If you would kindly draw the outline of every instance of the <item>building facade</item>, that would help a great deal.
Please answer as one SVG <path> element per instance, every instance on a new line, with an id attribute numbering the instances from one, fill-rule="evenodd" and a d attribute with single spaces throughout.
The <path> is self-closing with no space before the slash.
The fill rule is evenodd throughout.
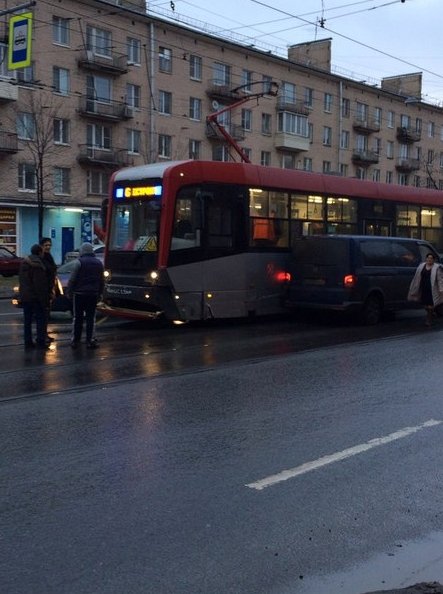
<path id="1" fill-rule="evenodd" d="M 0 243 L 22 255 L 38 238 L 39 210 L 44 212 L 42 234 L 52 237 L 54 256 L 59 263 L 66 252 L 100 235 L 102 202 L 106 195 L 110 174 L 119 168 L 148 162 L 186 159 L 239 160 L 239 156 L 215 127 L 207 125 L 206 116 L 222 110 L 218 119 L 254 164 L 319 172 L 403 185 L 412 185 L 443 189 L 443 109 L 422 101 L 421 73 L 387 77 L 377 87 L 332 73 L 330 39 L 297 44 L 289 48 L 285 58 L 150 16 L 143 0 L 48 0 L 34 5 L 32 65 L 16 71 L 7 70 L 8 15 L 1 17 L 0 78 Z M 4 0 L 5 11 L 21 4 Z M 435 216 L 435 224 L 440 225 L 441 216 Z"/>

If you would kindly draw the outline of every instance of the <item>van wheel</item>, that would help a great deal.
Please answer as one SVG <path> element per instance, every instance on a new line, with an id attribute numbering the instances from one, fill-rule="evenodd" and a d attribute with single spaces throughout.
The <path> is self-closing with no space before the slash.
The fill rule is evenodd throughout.
<path id="1" fill-rule="evenodd" d="M 382 301 L 380 297 L 376 295 L 370 295 L 367 299 L 363 307 L 362 314 L 362 320 L 365 325 L 376 325 L 381 321 L 383 312 L 383 305 Z"/>

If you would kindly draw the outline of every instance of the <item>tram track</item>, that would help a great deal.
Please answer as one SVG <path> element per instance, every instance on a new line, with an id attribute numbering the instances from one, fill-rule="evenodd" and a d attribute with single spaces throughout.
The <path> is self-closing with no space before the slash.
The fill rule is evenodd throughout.
<path id="1" fill-rule="evenodd" d="M 297 322 L 291 323 L 281 321 L 270 323 L 266 321 L 248 325 L 235 324 L 189 327 L 182 329 L 155 329 L 147 333 L 145 329 L 131 327 L 123 329 L 102 328 L 100 349 L 87 351 L 85 344 L 73 352 L 70 347 L 69 338 L 56 340 L 53 352 L 23 351 L 23 345 L 17 342 L 0 346 L 0 357 L 3 363 L 0 369 L 0 403 L 23 399 L 73 393 L 127 384 L 137 381 L 190 373 L 196 373 L 232 364 L 252 364 L 274 357 L 347 343 L 393 338 L 424 330 L 416 319 L 413 324 L 401 322 L 376 327 L 316 326 Z"/>

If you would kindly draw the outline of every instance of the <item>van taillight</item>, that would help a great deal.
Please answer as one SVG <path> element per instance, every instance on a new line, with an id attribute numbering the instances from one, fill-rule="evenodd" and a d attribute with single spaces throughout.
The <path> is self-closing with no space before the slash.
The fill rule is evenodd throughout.
<path id="1" fill-rule="evenodd" d="M 291 280 L 291 274 L 288 272 L 284 271 L 280 271 L 275 274 L 275 278 L 277 282 L 290 282 Z"/>
<path id="2" fill-rule="evenodd" d="M 356 285 L 357 277 L 354 275 L 345 275 L 343 281 L 344 287 L 347 288 L 352 288 Z"/>

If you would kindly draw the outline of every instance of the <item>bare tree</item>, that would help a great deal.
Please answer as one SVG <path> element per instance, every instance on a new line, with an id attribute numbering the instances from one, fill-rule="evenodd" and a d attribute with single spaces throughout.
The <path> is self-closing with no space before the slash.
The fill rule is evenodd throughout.
<path id="1" fill-rule="evenodd" d="M 49 92 L 42 91 L 36 92 L 30 91 L 26 102 L 21 105 L 20 112 L 15 113 L 17 118 L 16 124 L 21 142 L 26 144 L 28 155 L 34 166 L 38 215 L 38 238 L 43 235 L 45 195 L 53 185 L 51 162 L 51 157 L 57 148 L 54 144 L 54 119 L 61 118 L 62 105 L 61 100 Z"/>

